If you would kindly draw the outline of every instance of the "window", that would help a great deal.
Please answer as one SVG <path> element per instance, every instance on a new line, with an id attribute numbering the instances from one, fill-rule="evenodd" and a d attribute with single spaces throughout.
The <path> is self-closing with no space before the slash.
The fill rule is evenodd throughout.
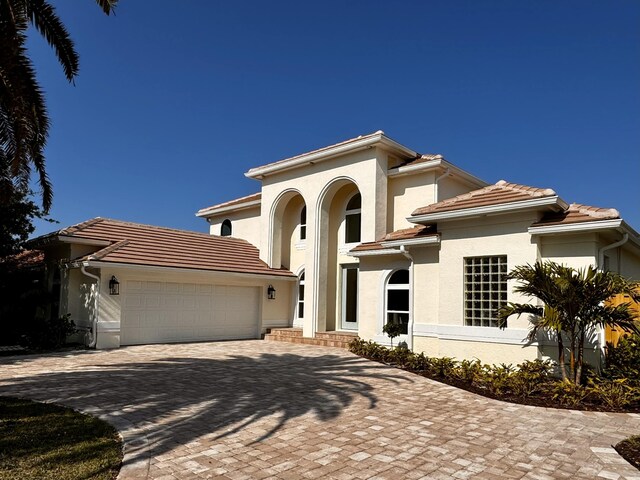
<path id="1" fill-rule="evenodd" d="M 229 219 L 225 219 L 222 224 L 221 227 L 221 236 L 231 236 L 232 234 L 232 227 L 231 222 Z"/>
<path id="2" fill-rule="evenodd" d="M 346 208 L 345 217 L 345 243 L 353 243 L 360 242 L 361 236 L 361 195 L 357 192 L 349 201 Z"/>
<path id="3" fill-rule="evenodd" d="M 386 323 L 396 323 L 402 325 L 402 334 L 408 334 L 408 328 L 410 311 L 409 290 L 409 270 L 398 270 L 391 275 L 386 285 Z"/>
<path id="4" fill-rule="evenodd" d="M 306 206 L 304 206 L 301 211 L 300 218 L 300 240 L 305 240 L 306 238 Z"/>
<path id="5" fill-rule="evenodd" d="M 464 295 L 465 299 L 464 320 L 466 326 L 498 327 L 496 311 L 507 302 L 507 283 L 506 279 L 507 269 L 507 256 L 492 256 L 490 257 L 475 257 L 465 258 L 464 273 Z"/>
<path id="6" fill-rule="evenodd" d="M 305 278 L 305 274 L 304 269 L 299 276 L 298 287 L 298 292 L 297 313 L 297 317 L 300 319 L 304 318 L 304 304 Z"/>

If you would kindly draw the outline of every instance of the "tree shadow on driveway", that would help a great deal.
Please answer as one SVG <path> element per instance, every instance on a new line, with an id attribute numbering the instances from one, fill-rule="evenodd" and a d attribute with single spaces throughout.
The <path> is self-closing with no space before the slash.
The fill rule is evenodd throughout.
<path id="1" fill-rule="evenodd" d="M 357 399 L 364 399 L 368 408 L 376 408 L 377 399 L 370 381 L 376 379 L 397 383 L 411 380 L 391 374 L 382 366 L 354 357 L 335 355 L 309 356 L 286 354 L 261 353 L 252 356 L 232 355 L 217 359 L 169 357 L 146 362 L 90 365 L 81 366 L 75 371 L 55 371 L 8 379 L 0 388 L 0 393 L 56 401 L 82 410 L 97 409 L 107 415 L 117 414 L 138 427 L 143 426 L 149 442 L 148 456 L 157 456 L 206 435 L 209 441 L 220 441 L 226 437 L 242 432 L 242 441 L 251 444 L 267 440 L 293 419 L 310 413 L 318 421 L 328 421 L 336 418 Z"/>

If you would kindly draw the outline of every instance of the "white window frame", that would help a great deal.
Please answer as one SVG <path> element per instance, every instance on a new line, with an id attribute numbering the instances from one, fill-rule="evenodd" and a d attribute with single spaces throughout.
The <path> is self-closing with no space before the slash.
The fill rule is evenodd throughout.
<path id="1" fill-rule="evenodd" d="M 508 283 L 505 277 L 508 272 L 508 258 L 506 254 L 500 255 L 489 255 L 464 257 L 463 262 L 463 316 L 463 325 L 467 328 L 497 328 L 497 324 L 498 320 L 494 314 L 486 320 L 482 313 L 487 310 L 494 312 L 508 301 Z M 485 281 L 482 277 L 485 273 L 481 271 L 477 274 L 481 276 L 477 282 L 473 277 L 476 273 L 467 274 L 467 268 L 483 267 L 482 262 L 485 259 L 489 259 L 489 270 L 488 275 L 492 275 L 491 267 L 497 264 L 499 277 L 497 291 L 492 289 L 492 280 Z M 488 294 L 486 301 L 484 298 L 474 299 L 474 293 L 478 293 L 481 295 Z M 475 310 L 480 311 L 479 316 L 474 315 Z M 480 305 L 477 309 L 474 304 L 480 301 Z M 473 263 L 468 264 L 473 261 L 480 261 L 480 264 Z M 468 281 L 468 275 L 472 276 L 471 282 Z M 472 307 L 468 309 L 468 302 L 471 302 Z M 492 298 L 493 294 L 498 295 L 497 299 Z M 489 325 L 482 324 L 488 319 Z M 467 315 L 468 311 L 472 312 L 471 316 Z M 489 308 L 484 307 L 485 301 Z M 504 264 L 504 269 L 499 268 Z"/>
<path id="2" fill-rule="evenodd" d="M 298 275 L 298 280 L 297 284 L 298 288 L 296 294 L 296 317 L 299 321 L 304 319 L 304 313 L 305 301 L 304 297 L 301 301 L 299 294 L 301 286 L 303 290 L 306 298 L 306 280 L 305 269 L 303 268 Z M 303 314 L 300 316 L 300 307 L 302 303 L 302 310 Z"/>
<path id="3" fill-rule="evenodd" d="M 221 224 L 220 229 L 220 236 L 232 236 L 233 234 L 233 225 L 230 219 L 229 218 L 225 218 Z M 226 222 L 228 222 L 229 230 L 229 234 L 227 235 L 223 235 L 223 229 L 225 225 Z"/>
<path id="4" fill-rule="evenodd" d="M 388 321 L 388 313 L 405 313 L 408 315 L 407 334 L 401 334 L 399 338 L 407 337 L 412 323 L 412 311 L 411 313 L 412 299 L 411 270 L 408 268 L 398 268 L 391 271 L 386 277 L 384 285 L 384 292 L 383 327 Z M 408 293 L 408 310 L 404 311 L 398 310 L 388 310 L 388 294 L 389 290 L 406 290 Z M 392 276 L 397 272 L 402 270 L 407 271 L 408 281 L 406 284 L 391 284 L 389 283 Z"/>
<path id="5" fill-rule="evenodd" d="M 361 206 L 362 204 L 362 197 L 361 192 L 357 191 L 350 195 L 345 203 L 344 212 L 345 210 L 344 220 L 343 243 L 345 246 L 356 245 L 362 242 L 362 208 L 347 210 L 347 206 L 356 195 L 360 195 L 361 199 Z M 360 237 L 358 241 L 352 242 L 347 242 L 347 235 L 348 231 L 347 224 L 347 217 L 352 215 L 360 215 Z"/>
<path id="6" fill-rule="evenodd" d="M 300 210 L 299 219 L 300 220 L 299 225 L 299 233 L 298 237 L 299 239 L 299 243 L 303 244 L 306 242 L 307 234 L 307 227 L 306 218 L 307 216 L 306 205 L 303 205 L 302 209 Z M 302 219 L 302 213 L 305 212 L 305 221 L 303 224 Z M 303 237 L 303 233 L 304 231 L 304 235 Z"/>

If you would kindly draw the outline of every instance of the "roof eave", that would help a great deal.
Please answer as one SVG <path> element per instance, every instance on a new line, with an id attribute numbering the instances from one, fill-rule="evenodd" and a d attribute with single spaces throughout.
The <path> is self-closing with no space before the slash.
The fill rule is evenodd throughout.
<path id="1" fill-rule="evenodd" d="M 115 262 L 100 260 L 85 259 L 74 260 L 70 265 L 77 268 L 81 266 L 99 268 L 112 268 L 135 269 L 151 272 L 164 272 L 171 271 L 183 273 L 217 274 L 230 277 L 247 277 L 276 280 L 293 281 L 297 281 L 297 276 L 290 272 L 280 275 L 267 272 L 263 273 L 257 272 L 237 272 L 221 270 L 178 267 L 142 264 Z"/>
<path id="2" fill-rule="evenodd" d="M 621 233 L 625 233 L 629 234 L 629 240 L 640 248 L 640 234 L 622 219 L 618 218 L 616 219 L 596 220 L 566 224 L 548 225 L 532 226 L 528 228 L 528 233 L 532 235 L 552 235 L 576 233 L 593 232 L 608 230 L 615 230 Z"/>
<path id="3" fill-rule="evenodd" d="M 473 186 L 482 188 L 489 185 L 489 183 L 471 174 L 447 161 L 447 160 L 440 156 L 440 158 L 436 158 L 425 162 L 419 163 L 415 165 L 401 166 L 390 169 L 387 173 L 387 177 L 397 177 L 411 174 L 422 171 L 435 170 L 435 169 L 444 171 L 448 169 L 450 173 L 459 178 L 467 184 Z"/>
<path id="4" fill-rule="evenodd" d="M 508 214 L 519 211 L 534 210 L 546 208 L 553 210 L 567 210 L 568 204 L 558 196 L 551 196 L 527 200 L 490 205 L 478 207 L 474 207 L 448 211 L 414 215 L 407 217 L 408 222 L 420 224 L 429 224 L 437 221 L 458 220 L 475 217 L 490 215 Z"/>
<path id="5" fill-rule="evenodd" d="M 422 246 L 436 245 L 440 245 L 440 235 L 434 235 L 429 237 L 417 238 L 399 239 L 395 240 L 383 241 L 379 243 L 384 247 L 409 246 L 417 246 L 424 245 Z"/>
<path id="6" fill-rule="evenodd" d="M 397 249 L 386 248 L 386 249 L 365 250 L 357 251 L 353 251 L 353 250 L 348 253 L 351 256 L 356 257 L 375 256 L 394 255 L 398 254 L 402 254 L 401 250 Z"/>
<path id="7" fill-rule="evenodd" d="M 248 202 L 241 203 L 230 206 L 217 208 L 202 209 L 196 212 L 195 216 L 204 218 L 209 217 L 220 214 L 225 213 L 253 208 L 261 205 L 261 200 L 256 200 Z"/>
<path id="8" fill-rule="evenodd" d="M 261 179 L 265 176 L 299 167 L 303 165 L 322 161 L 348 153 L 361 150 L 378 145 L 382 145 L 397 153 L 407 157 L 416 157 L 418 153 L 389 138 L 381 132 L 376 133 L 352 140 L 346 143 L 327 148 L 321 151 L 313 152 L 281 161 L 276 164 L 253 168 L 246 172 L 245 176 L 249 178 Z"/>

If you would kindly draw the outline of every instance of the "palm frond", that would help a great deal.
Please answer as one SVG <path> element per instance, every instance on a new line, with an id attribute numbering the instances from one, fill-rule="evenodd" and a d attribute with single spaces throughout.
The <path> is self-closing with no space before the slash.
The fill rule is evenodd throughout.
<path id="1" fill-rule="evenodd" d="M 97 3 L 106 15 L 110 15 L 112 13 L 116 14 L 115 13 L 115 8 L 118 2 L 118 0 L 96 0 Z"/>

